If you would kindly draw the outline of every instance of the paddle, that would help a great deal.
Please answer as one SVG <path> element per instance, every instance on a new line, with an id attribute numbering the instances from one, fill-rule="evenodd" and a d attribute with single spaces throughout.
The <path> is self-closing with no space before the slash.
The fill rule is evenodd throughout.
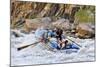
<path id="1" fill-rule="evenodd" d="M 67 37 L 67 39 L 71 41 L 80 47 L 83 47 L 77 43 L 76 42 L 72 40 Z"/>
<path id="2" fill-rule="evenodd" d="M 42 41 L 40 41 L 27 45 L 19 47 L 16 49 L 19 51 L 23 49 L 33 45 L 36 44 L 40 43 Z"/>

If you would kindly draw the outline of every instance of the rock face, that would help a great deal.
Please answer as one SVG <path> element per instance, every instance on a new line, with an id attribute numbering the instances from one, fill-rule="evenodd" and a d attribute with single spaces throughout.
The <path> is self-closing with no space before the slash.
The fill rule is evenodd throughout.
<path id="1" fill-rule="evenodd" d="M 71 22 L 70 24 L 69 20 L 65 19 L 59 19 L 61 20 L 57 20 L 57 21 L 52 23 L 53 26 L 55 27 L 62 28 L 64 30 L 71 30 Z"/>
<path id="2" fill-rule="evenodd" d="M 85 23 L 81 23 L 77 25 L 76 30 L 76 36 L 78 36 L 80 38 L 90 38 L 94 37 L 95 33 L 95 26 L 91 24 Z"/>
<path id="3" fill-rule="evenodd" d="M 61 17 L 62 18 L 69 19 L 71 23 L 72 22 L 74 21 L 74 17 L 75 13 L 79 10 L 77 9 L 81 7 L 80 5 L 79 7 L 75 5 L 64 4 L 60 4 L 46 3 L 32 2 L 21 1 L 11 0 L 11 17 L 12 15 L 11 23 L 12 27 L 15 27 L 16 23 L 17 23 L 16 20 L 17 19 L 23 18 L 26 19 L 31 19 L 45 17 L 50 17 L 54 19 L 55 21 L 55 19 L 59 20 L 57 18 Z M 45 20 L 44 18 L 43 21 Z M 17 25 L 16 27 L 17 28 Z"/>

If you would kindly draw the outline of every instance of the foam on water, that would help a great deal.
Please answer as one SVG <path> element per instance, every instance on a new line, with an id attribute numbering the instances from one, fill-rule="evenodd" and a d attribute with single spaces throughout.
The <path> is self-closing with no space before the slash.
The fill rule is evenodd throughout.
<path id="1" fill-rule="evenodd" d="M 35 47 L 31 46 L 20 51 L 17 51 L 17 48 L 22 44 L 30 44 L 35 42 L 36 40 L 36 39 L 33 33 L 29 33 L 31 34 L 24 34 L 24 36 L 23 37 L 19 37 L 17 38 L 11 35 L 11 64 L 12 66 L 21 65 L 28 65 L 39 64 L 43 64 L 58 63 L 77 62 L 83 61 L 81 62 L 88 61 L 94 61 L 95 59 L 95 40 L 93 39 L 82 39 L 70 37 L 69 38 L 74 41 L 81 45 L 82 47 L 77 53 L 73 52 L 74 53 L 69 53 L 58 51 L 51 51 L 46 48 L 45 47 L 42 43 L 37 44 Z"/>

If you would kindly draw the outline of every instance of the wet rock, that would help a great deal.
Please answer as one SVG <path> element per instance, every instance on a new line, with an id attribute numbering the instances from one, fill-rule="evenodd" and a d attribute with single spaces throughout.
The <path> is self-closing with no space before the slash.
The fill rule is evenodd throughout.
<path id="1" fill-rule="evenodd" d="M 52 20 L 48 17 L 44 17 L 46 18 L 41 18 L 31 19 L 27 19 L 26 18 L 24 27 L 27 32 L 29 32 L 33 30 L 35 30 L 40 27 L 44 26 L 48 26 L 51 21 Z"/>
<path id="2" fill-rule="evenodd" d="M 57 20 L 57 21 L 52 23 L 52 25 L 56 27 L 61 28 L 64 30 L 70 30 L 71 29 L 71 25 L 69 21 L 70 20 L 64 19 L 59 19 L 61 20 Z"/>
<path id="3" fill-rule="evenodd" d="M 81 24 L 77 25 L 76 30 L 76 36 L 78 36 L 80 38 L 93 38 L 95 35 L 95 28 L 94 30 L 95 26 L 93 24 L 87 23 L 79 23 Z"/>
<path id="4" fill-rule="evenodd" d="M 11 35 L 15 37 L 23 37 L 23 36 L 20 32 L 20 31 L 15 30 L 11 30 Z"/>
<path id="5" fill-rule="evenodd" d="M 30 32 L 31 30 L 35 30 L 42 25 L 41 20 L 39 19 L 26 19 L 25 22 L 24 27 L 25 31 Z"/>
<path id="6" fill-rule="evenodd" d="M 44 23 L 48 23 L 52 22 L 51 18 L 49 17 L 43 17 L 45 18 L 41 18 L 41 21 Z"/>

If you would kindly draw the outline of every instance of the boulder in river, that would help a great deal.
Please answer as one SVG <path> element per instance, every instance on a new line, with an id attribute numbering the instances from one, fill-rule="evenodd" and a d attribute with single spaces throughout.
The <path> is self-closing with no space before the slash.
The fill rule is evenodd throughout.
<path id="1" fill-rule="evenodd" d="M 68 19 L 59 19 L 61 20 L 57 20 L 57 21 L 52 23 L 53 26 L 56 27 L 60 28 L 64 30 L 70 30 L 71 28 L 71 24 Z"/>
<path id="2" fill-rule="evenodd" d="M 88 23 L 81 23 L 77 25 L 76 30 L 76 36 L 78 36 L 80 38 L 93 38 L 95 35 L 95 25 Z"/>
<path id="3" fill-rule="evenodd" d="M 42 22 L 47 24 L 48 23 L 52 22 L 52 19 L 49 17 L 43 17 L 45 18 L 41 18 L 41 20 Z"/>
<path id="4" fill-rule="evenodd" d="M 49 24 L 52 20 L 48 17 L 44 17 L 46 18 L 41 18 L 31 19 L 27 19 L 26 18 L 24 27 L 27 32 L 30 32 L 31 30 L 35 30 L 40 27 L 49 25 Z"/>

